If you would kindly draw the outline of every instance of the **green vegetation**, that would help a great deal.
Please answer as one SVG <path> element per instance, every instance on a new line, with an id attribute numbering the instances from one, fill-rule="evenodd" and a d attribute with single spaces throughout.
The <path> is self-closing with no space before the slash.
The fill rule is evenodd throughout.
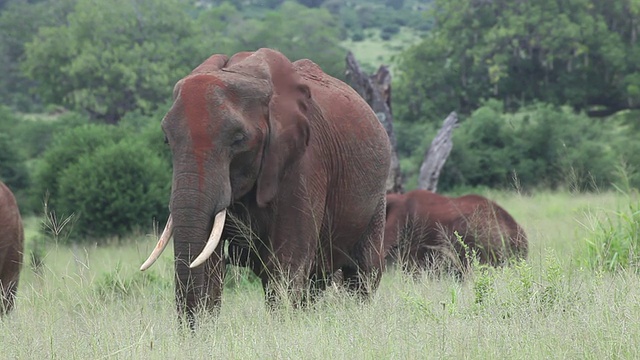
<path id="1" fill-rule="evenodd" d="M 259 284 L 237 281 L 225 291 L 221 314 L 217 319 L 205 318 L 196 334 L 187 334 L 176 326 L 174 303 L 171 247 L 147 273 L 136 270 L 156 242 L 150 238 L 130 238 L 130 243 L 106 247 L 72 247 L 49 245 L 45 253 L 43 270 L 39 275 L 25 267 L 15 313 L 0 323 L 0 341 L 3 345 L 3 356 L 9 358 L 197 358 L 224 353 L 233 358 L 303 358 L 312 359 L 341 358 L 513 358 L 544 359 L 569 356 L 579 358 L 636 358 L 640 356 L 635 339 L 640 336 L 640 327 L 635 320 L 640 316 L 637 268 L 620 268 L 612 272 L 595 271 L 581 265 L 586 255 L 587 239 L 595 227 L 616 209 L 623 209 L 631 202 L 628 197 L 612 193 L 580 194 L 541 192 L 531 196 L 500 192 L 482 194 L 499 202 L 525 227 L 531 243 L 529 260 L 510 268 L 479 270 L 464 283 L 448 277 L 437 279 L 424 276 L 414 281 L 392 269 L 384 275 L 378 292 L 371 302 L 364 304 L 336 289 L 330 289 L 313 308 L 306 310 L 281 309 L 273 313 L 267 312 Z M 28 233 L 33 234 L 38 222 L 28 218 Z M 234 270 L 228 275 L 243 277 Z"/>
<path id="2" fill-rule="evenodd" d="M 141 0 L 97 3 L 89 0 L 11 0 L 0 3 L 0 64 L 4 68 L 0 88 L 0 178 L 13 188 L 24 214 L 40 214 L 46 200 L 48 211 L 62 219 L 74 213 L 74 240 L 102 241 L 113 236 L 126 237 L 128 230 L 144 230 L 166 214 L 171 159 L 158 124 L 169 104 L 174 83 L 212 53 L 231 53 L 273 46 L 292 59 L 311 58 L 331 75 L 343 78 L 345 52 L 352 50 L 365 69 L 372 72 L 381 64 L 389 64 L 393 73 L 392 103 L 399 154 L 408 189 L 414 188 L 422 156 L 446 114 L 455 109 L 460 115 L 461 125 L 454 133 L 454 148 L 438 183 L 441 190 L 459 193 L 480 188 L 515 189 L 529 193 L 551 189 L 585 192 L 640 188 L 639 70 L 637 66 L 639 0 L 580 0 L 522 3 L 505 1 L 331 0 L 237 0 L 221 1 Z"/>
<path id="3" fill-rule="evenodd" d="M 171 178 L 170 165 L 165 149 L 161 149 L 157 143 L 162 137 L 154 123 L 145 117 L 132 115 L 119 126 L 100 124 L 85 124 L 57 134 L 53 141 L 37 164 L 33 190 L 35 198 L 47 202 L 48 210 L 62 217 L 74 215 L 76 221 L 73 239 L 96 240 L 113 235 L 122 236 L 137 228 L 150 229 L 154 219 L 166 219 L 168 212 L 166 205 L 169 197 Z M 148 122 L 144 125 L 136 126 L 136 122 Z"/>
<path id="4" fill-rule="evenodd" d="M 572 0 L 568 1 L 544 0 L 533 2 L 516 2 L 505 0 L 482 2 L 463 0 L 434 0 L 431 15 L 436 26 L 422 42 L 403 54 L 401 65 L 404 75 L 401 101 L 410 105 L 403 116 L 414 118 L 445 114 L 454 109 L 466 114 L 480 106 L 483 99 L 492 98 L 500 99 L 508 110 L 514 110 L 533 101 L 547 102 L 556 105 L 569 105 L 575 109 L 588 111 L 593 115 L 607 115 L 623 109 L 636 108 L 640 105 L 640 79 L 637 62 L 633 60 L 640 50 L 637 35 L 637 20 L 640 15 L 640 3 L 636 0 Z"/>
<path id="5" fill-rule="evenodd" d="M 591 219 L 588 224 L 590 232 L 587 238 L 587 253 L 586 257 L 587 263 L 590 267 L 600 271 L 614 271 L 630 269 L 636 272 L 640 269 L 640 201 L 633 195 L 626 204 L 619 209 L 608 212 L 603 220 Z"/>
<path id="6" fill-rule="evenodd" d="M 198 46 L 194 23 L 182 9 L 180 1 L 163 0 L 161 4 L 155 0 L 138 1 L 96 2 L 88 0 L 78 0 L 65 23 L 58 26 L 40 28 L 37 35 L 25 47 L 25 59 L 23 66 L 27 74 L 38 83 L 38 91 L 45 101 L 88 112 L 93 118 L 112 123 L 117 122 L 126 112 L 134 110 L 153 111 L 169 97 L 172 89 L 170 85 L 187 73 L 207 54 Z"/>

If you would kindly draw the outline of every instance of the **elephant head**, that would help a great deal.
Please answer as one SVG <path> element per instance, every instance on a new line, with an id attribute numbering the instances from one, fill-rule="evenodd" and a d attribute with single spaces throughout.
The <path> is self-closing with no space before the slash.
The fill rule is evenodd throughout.
<path id="1" fill-rule="evenodd" d="M 175 85 L 173 105 L 162 121 L 162 128 L 173 155 L 173 175 L 170 205 L 171 215 L 156 247 L 141 269 L 146 269 L 158 258 L 172 234 L 174 238 L 177 309 L 180 313 L 192 316 L 197 307 L 218 308 L 224 265 L 220 240 L 227 210 L 235 201 L 249 197 L 260 208 L 268 207 L 277 194 L 281 179 L 290 164 L 300 159 L 308 146 L 310 129 L 307 112 L 311 95 L 308 87 L 302 83 L 289 60 L 280 53 L 267 49 L 261 49 L 252 53 L 239 53 L 229 59 L 223 55 L 213 55 Z"/>

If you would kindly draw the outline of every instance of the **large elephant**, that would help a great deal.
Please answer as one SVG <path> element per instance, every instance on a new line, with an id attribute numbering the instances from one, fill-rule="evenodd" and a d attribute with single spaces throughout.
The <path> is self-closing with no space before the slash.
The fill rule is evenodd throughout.
<path id="1" fill-rule="evenodd" d="M 433 261 L 438 259 L 453 260 L 456 270 L 465 270 L 469 265 L 474 253 L 481 264 L 502 265 L 512 259 L 526 258 L 528 250 L 528 241 L 525 233 L 509 213 L 495 203 L 479 195 L 467 195 L 455 198 L 448 197 L 424 190 L 416 190 L 403 194 L 387 194 L 385 240 L 385 253 L 398 258 L 404 268 L 412 272 L 433 266 Z M 461 242 L 455 235 L 455 231 L 461 238 Z"/>
<path id="2" fill-rule="evenodd" d="M 23 226 L 18 206 L 14 195 L 4 183 L 0 182 L 0 296 L 1 300 L 0 307 L 0 316 L 7 313 L 13 308 L 22 264 L 24 240 Z"/>
<path id="3" fill-rule="evenodd" d="M 322 290 L 333 272 L 341 269 L 351 289 L 366 296 L 377 287 L 384 259 L 381 249 L 384 234 L 385 186 L 390 160 L 390 144 L 385 131 L 370 108 L 355 91 L 342 82 L 327 75 L 310 60 L 299 60 L 293 63 L 280 53 L 270 49 L 260 49 L 254 52 L 241 52 L 229 58 L 224 55 L 213 55 L 175 85 L 173 105 L 162 121 L 162 127 L 173 155 L 173 178 L 169 220 L 156 248 L 141 269 L 146 269 L 157 258 L 173 232 L 175 256 L 176 303 L 180 318 L 185 313 L 191 325 L 198 307 L 213 311 L 219 308 L 226 262 L 249 266 L 261 279 L 268 302 L 272 303 L 282 292 L 277 291 L 281 284 L 296 305 L 311 291 Z M 219 243 L 221 238 L 228 240 L 227 253 Z"/>

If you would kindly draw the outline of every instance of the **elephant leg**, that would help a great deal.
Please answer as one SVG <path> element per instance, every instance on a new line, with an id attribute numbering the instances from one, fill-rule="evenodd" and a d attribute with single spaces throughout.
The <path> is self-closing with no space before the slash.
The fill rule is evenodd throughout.
<path id="1" fill-rule="evenodd" d="M 295 308 L 299 307 L 305 303 L 308 299 L 309 286 L 309 266 L 302 261 L 295 261 L 294 259 L 272 255 L 267 262 L 262 273 L 260 274 L 267 304 L 270 309 L 276 309 L 280 303 L 288 303 Z"/>
<path id="2" fill-rule="evenodd" d="M 12 310 L 14 305 L 18 284 L 18 277 L 13 272 L 10 274 L 3 272 L 4 276 L 0 276 L 0 296 L 1 300 L 0 307 L 0 316 L 6 314 Z"/>
<path id="3" fill-rule="evenodd" d="M 273 308 L 279 300 L 286 300 L 295 307 L 301 305 L 309 299 L 311 270 L 318 244 L 318 235 L 314 221 L 308 217 L 301 217 L 297 219 L 283 219 L 277 222 L 271 237 L 271 246 L 262 250 L 260 256 L 263 266 L 263 271 L 259 275 L 262 280 L 268 305 Z"/>
<path id="4" fill-rule="evenodd" d="M 342 272 L 343 271 L 339 270 L 332 274 L 324 272 L 317 273 L 311 276 L 309 287 L 309 294 L 308 301 L 310 304 L 316 302 L 319 298 L 322 292 L 326 290 L 326 288 L 332 284 L 339 283 L 342 281 Z"/>
<path id="5" fill-rule="evenodd" d="M 386 202 L 384 196 L 380 201 L 365 233 L 357 245 L 354 254 L 354 258 L 356 262 L 356 267 L 343 267 L 343 271 L 344 281 L 350 291 L 355 292 L 364 299 L 368 299 L 374 293 L 378 286 L 385 267 L 385 254 L 383 241 L 384 237 L 385 215 Z"/>
<path id="6" fill-rule="evenodd" d="M 22 241 L 17 248 L 10 247 L 3 250 L 5 250 L 4 254 L 0 254 L 0 316 L 7 313 L 13 309 L 19 281 L 19 277 L 22 264 Z"/>
<path id="7" fill-rule="evenodd" d="M 205 267 L 205 298 L 204 307 L 208 312 L 217 313 L 220 309 L 224 279 L 226 272 L 226 262 L 223 253 L 223 247 L 221 243 L 214 253 L 203 266 Z"/>
<path id="8" fill-rule="evenodd" d="M 192 330 L 196 329 L 196 314 L 201 311 L 214 315 L 218 314 L 220 309 L 226 265 L 223 253 L 223 247 L 221 244 L 205 263 L 201 265 L 201 269 L 195 268 L 199 271 L 194 277 L 201 276 L 203 281 L 200 285 L 196 285 L 196 281 L 192 279 L 191 282 L 186 284 L 176 292 L 177 307 L 179 316 L 179 321 L 181 325 L 186 326 Z M 195 289 L 195 300 L 189 299 L 187 303 L 180 302 L 181 292 L 185 293 L 191 288 Z"/>

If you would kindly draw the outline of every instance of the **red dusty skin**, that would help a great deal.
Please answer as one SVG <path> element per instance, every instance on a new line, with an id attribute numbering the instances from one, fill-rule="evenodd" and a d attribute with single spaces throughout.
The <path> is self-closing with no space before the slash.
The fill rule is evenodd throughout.
<path id="1" fill-rule="evenodd" d="M 209 102 L 207 96 L 214 91 L 216 86 L 225 90 L 226 86 L 221 80 L 213 76 L 205 74 L 200 74 L 193 77 L 184 83 L 181 92 L 181 97 L 184 104 L 185 114 L 193 144 L 193 151 L 198 165 L 199 183 L 199 189 L 202 190 L 205 176 L 204 171 L 204 163 L 206 155 L 212 150 L 214 146 L 213 140 L 208 128 L 212 123 Z M 223 107 L 222 103 L 217 106 Z"/>

